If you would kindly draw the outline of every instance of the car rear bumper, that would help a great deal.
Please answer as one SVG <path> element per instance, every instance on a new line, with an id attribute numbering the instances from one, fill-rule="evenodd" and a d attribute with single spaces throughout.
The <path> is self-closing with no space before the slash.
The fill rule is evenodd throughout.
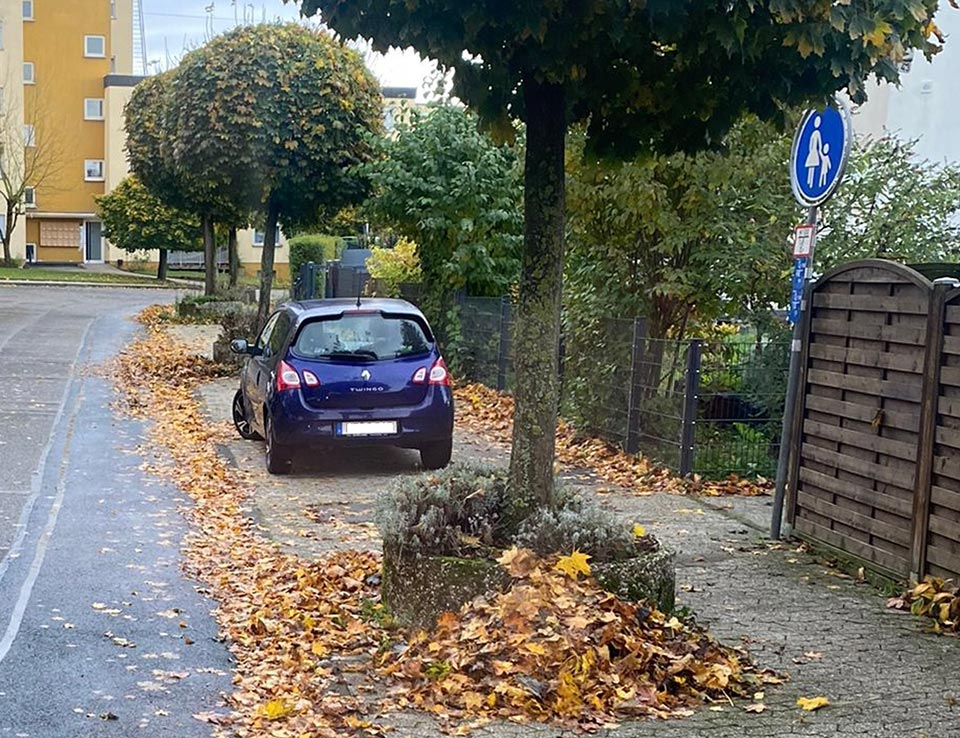
<path id="1" fill-rule="evenodd" d="M 451 389 L 445 386 L 430 386 L 423 402 L 415 406 L 390 407 L 373 409 L 333 409 L 319 410 L 305 405 L 300 390 L 293 390 L 277 393 L 271 398 L 270 407 L 276 442 L 284 445 L 299 446 L 316 446 L 333 445 L 354 446 L 383 445 L 410 448 L 417 448 L 426 444 L 451 439 L 453 430 L 453 399 Z M 359 421 L 397 421 L 397 433 L 390 435 L 360 436 L 346 436 L 339 434 L 338 427 L 344 422 Z"/>

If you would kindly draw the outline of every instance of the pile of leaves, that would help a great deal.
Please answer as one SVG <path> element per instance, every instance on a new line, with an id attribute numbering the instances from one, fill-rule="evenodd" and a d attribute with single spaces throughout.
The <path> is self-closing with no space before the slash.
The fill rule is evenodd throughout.
<path id="1" fill-rule="evenodd" d="M 771 484 L 743 479 L 733 475 L 723 480 L 705 480 L 697 476 L 684 478 L 640 455 L 628 454 L 618 447 L 597 437 L 583 437 L 570 424 L 559 420 L 556 437 L 556 459 L 567 467 L 587 469 L 609 483 L 638 494 L 650 494 L 661 492 L 679 494 L 759 496 L 769 493 Z M 514 405 L 512 397 L 480 384 L 469 384 L 455 388 L 457 424 L 492 442 L 505 445 L 511 442 Z"/>
<path id="2" fill-rule="evenodd" d="M 887 606 L 895 609 L 908 610 L 914 615 L 932 619 L 934 631 L 955 634 L 960 633 L 960 587 L 953 580 L 927 576 L 923 581 L 898 596 L 888 600 Z"/>
<path id="3" fill-rule="evenodd" d="M 745 652 L 721 645 L 700 628 L 642 605 L 625 602 L 599 588 L 591 579 L 580 577 L 590 573 L 588 557 L 577 552 L 563 557 L 538 558 L 532 551 L 513 547 L 497 560 L 514 580 L 508 591 L 472 601 L 458 613 L 444 613 L 434 632 L 417 634 L 400 657 L 384 656 L 383 672 L 399 679 L 402 686 L 393 690 L 397 703 L 461 718 L 557 720 L 589 729 L 603 726 L 625 717 L 666 717 L 689 714 L 689 707 L 704 701 L 730 703 L 732 696 L 753 696 L 763 684 L 782 681 L 777 676 L 757 669 Z"/>

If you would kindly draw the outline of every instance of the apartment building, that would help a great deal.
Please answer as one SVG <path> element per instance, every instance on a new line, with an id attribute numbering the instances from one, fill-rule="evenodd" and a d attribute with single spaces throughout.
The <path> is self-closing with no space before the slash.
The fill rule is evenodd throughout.
<path id="1" fill-rule="evenodd" d="M 136 0 L 0 0 L 0 67 L 4 128 L 4 165 L 18 170 L 27 186 L 22 205 L 22 215 L 12 235 L 13 256 L 32 262 L 63 263 L 102 262 L 110 257 L 96 213 L 95 197 L 110 191 L 127 172 L 122 119 L 123 108 L 138 77 L 134 76 L 134 13 Z M 18 130 L 21 136 L 20 147 L 15 146 Z"/>

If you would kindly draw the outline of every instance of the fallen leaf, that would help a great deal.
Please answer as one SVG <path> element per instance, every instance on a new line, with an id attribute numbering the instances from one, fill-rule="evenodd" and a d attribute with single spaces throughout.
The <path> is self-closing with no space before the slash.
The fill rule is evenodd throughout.
<path id="1" fill-rule="evenodd" d="M 815 697 L 801 697 L 797 699 L 797 705 L 806 711 L 814 711 L 829 705 L 830 703 L 829 699 L 823 696 L 819 696 Z"/>

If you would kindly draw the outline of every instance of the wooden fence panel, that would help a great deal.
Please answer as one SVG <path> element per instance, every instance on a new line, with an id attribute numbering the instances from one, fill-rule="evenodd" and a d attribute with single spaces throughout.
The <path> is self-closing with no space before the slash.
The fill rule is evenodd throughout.
<path id="1" fill-rule="evenodd" d="M 960 575 L 960 354 L 956 351 L 960 343 L 960 291 L 955 290 L 946 296 L 942 332 L 942 350 L 940 354 L 940 373 L 935 404 L 935 433 L 932 445 L 932 463 L 925 535 L 925 563 L 927 572 L 938 576 L 953 577 Z"/>
<path id="2" fill-rule="evenodd" d="M 796 447 L 788 506 L 788 520 L 797 534 L 829 544 L 882 570 L 901 576 L 909 574 L 912 560 L 914 493 L 918 470 L 917 453 L 922 431 L 921 415 L 926 365 L 925 359 L 931 284 L 911 269 L 887 262 L 868 261 L 849 264 L 829 272 L 814 285 L 802 362 L 801 395 L 794 435 Z M 951 481 L 944 489 L 960 493 L 960 479 Z M 944 544 L 939 536 L 929 547 L 940 552 Z"/>

